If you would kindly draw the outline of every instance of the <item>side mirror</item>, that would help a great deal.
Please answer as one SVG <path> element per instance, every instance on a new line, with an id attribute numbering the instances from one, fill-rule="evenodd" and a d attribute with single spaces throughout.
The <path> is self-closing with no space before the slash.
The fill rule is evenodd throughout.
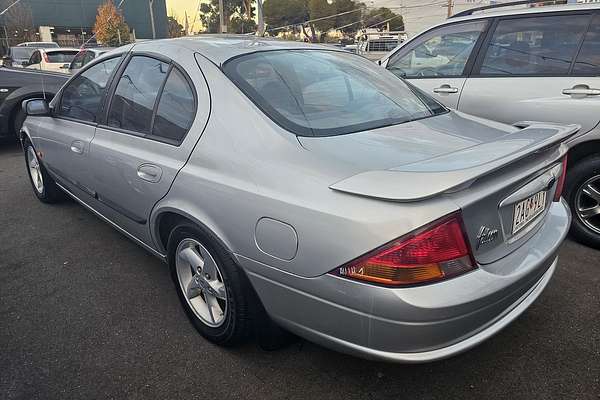
<path id="1" fill-rule="evenodd" d="M 49 105 L 47 101 L 43 99 L 30 99 L 24 101 L 22 105 L 25 111 L 28 116 L 48 116 L 51 114 Z"/>
<path id="2" fill-rule="evenodd" d="M 70 68 L 70 64 L 66 63 L 64 64 L 59 68 L 62 69 L 68 69 Z"/>

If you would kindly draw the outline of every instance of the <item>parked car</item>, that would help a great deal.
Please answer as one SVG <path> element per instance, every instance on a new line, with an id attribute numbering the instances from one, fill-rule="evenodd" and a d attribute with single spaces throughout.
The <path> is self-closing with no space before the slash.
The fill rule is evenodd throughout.
<path id="1" fill-rule="evenodd" d="M 20 68 L 19 69 L 0 67 L 0 139 L 11 138 L 17 138 L 17 135 L 25 118 L 25 113 L 21 106 L 23 100 L 34 98 L 44 98 L 51 100 L 68 78 L 65 74 L 46 72 Z"/>
<path id="2" fill-rule="evenodd" d="M 79 49 L 69 48 L 58 48 L 56 49 L 36 49 L 27 63 L 26 68 L 44 71 L 50 71 L 68 73 L 70 63 L 78 53 Z"/>
<path id="3" fill-rule="evenodd" d="M 80 50 L 69 65 L 68 70 L 72 75 L 97 57 L 114 49 L 115 48 L 101 47 L 96 47 L 92 48 L 88 48 Z"/>
<path id="4" fill-rule="evenodd" d="M 518 9 L 506 9 L 500 5 L 490 10 L 472 11 L 458 15 L 418 35 L 384 58 L 382 63 L 387 69 L 423 90 L 445 105 L 470 114 L 510 124 L 524 125 L 530 120 L 582 125 L 581 134 L 570 141 L 569 166 L 565 196 L 574 215 L 571 232 L 575 238 L 593 247 L 600 248 L 600 109 L 600 4 L 579 4 Z"/>
<path id="5" fill-rule="evenodd" d="M 27 64 L 28 61 L 35 50 L 34 48 L 24 47 L 10 47 L 6 55 L 2 57 L 2 65 L 9 67 L 22 67 Z"/>
<path id="6" fill-rule="evenodd" d="M 447 357 L 470 348 L 499 331 L 518 316 L 541 294 L 555 270 L 558 250 L 568 230 L 570 215 L 561 197 L 567 148 L 564 144 L 580 127 L 537 123 L 522 129 L 453 112 L 365 58 L 330 47 L 249 37 L 211 36 L 139 43 L 114 50 L 86 66 L 68 82 L 50 104 L 40 99 L 25 102 L 28 115 L 21 136 L 33 192 L 43 202 L 54 202 L 66 193 L 168 264 L 181 302 L 196 329 L 214 344 L 235 345 L 252 331 L 277 323 L 299 335 L 332 348 L 370 358 L 409 362 L 422 362 Z"/>
<path id="7" fill-rule="evenodd" d="M 59 48 L 60 46 L 55 42 L 43 42 L 39 41 L 41 42 L 27 42 L 21 43 L 16 46 L 20 47 L 24 47 L 43 48 Z"/>

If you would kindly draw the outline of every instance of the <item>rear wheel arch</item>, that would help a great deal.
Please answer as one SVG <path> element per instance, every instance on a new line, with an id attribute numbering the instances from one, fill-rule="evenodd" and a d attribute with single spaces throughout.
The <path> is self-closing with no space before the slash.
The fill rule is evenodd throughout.
<path id="1" fill-rule="evenodd" d="M 591 141 L 587 141 L 579 143 L 569 150 L 568 161 L 568 168 L 574 166 L 584 159 L 590 156 L 596 155 L 600 155 L 600 140 L 595 140 Z"/>
<path id="2" fill-rule="evenodd" d="M 209 236 L 216 241 L 233 256 L 233 251 L 230 245 L 219 235 L 205 224 L 195 218 L 192 217 L 186 213 L 175 210 L 166 210 L 158 213 L 154 220 L 153 236 L 154 236 L 160 251 L 164 253 L 167 251 L 169 236 L 175 227 L 182 224 L 188 224 L 194 226 L 203 231 Z"/>

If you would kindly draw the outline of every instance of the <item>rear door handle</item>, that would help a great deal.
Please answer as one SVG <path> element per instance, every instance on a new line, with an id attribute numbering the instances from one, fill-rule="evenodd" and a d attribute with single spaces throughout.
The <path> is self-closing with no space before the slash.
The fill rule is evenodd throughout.
<path id="1" fill-rule="evenodd" d="M 600 95 L 600 89 L 591 88 L 587 85 L 583 84 L 579 85 L 576 85 L 571 88 L 564 89 L 562 90 L 562 94 L 568 95 L 591 96 L 595 96 Z"/>
<path id="2" fill-rule="evenodd" d="M 162 173 L 162 169 L 156 165 L 150 164 L 143 164 L 138 167 L 137 172 L 138 177 L 146 181 L 153 183 L 157 183 L 161 179 Z"/>
<path id="3" fill-rule="evenodd" d="M 458 93 L 458 88 L 454 87 L 452 87 L 448 84 L 444 84 L 439 87 L 433 89 L 433 92 L 438 93 L 446 93 L 444 94 Z"/>
<path id="4" fill-rule="evenodd" d="M 78 154 L 83 154 L 85 146 L 84 142 L 78 140 L 71 142 L 70 150 L 75 153 Z"/>

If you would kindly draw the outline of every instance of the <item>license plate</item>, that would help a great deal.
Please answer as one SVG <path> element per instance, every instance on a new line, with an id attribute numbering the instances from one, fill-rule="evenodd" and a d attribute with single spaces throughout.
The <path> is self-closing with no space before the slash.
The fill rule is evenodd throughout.
<path id="1" fill-rule="evenodd" d="M 514 206 L 513 223 L 512 233 L 515 234 L 527 225 L 531 221 L 543 212 L 546 206 L 546 201 L 547 191 L 541 191 L 518 203 Z"/>

